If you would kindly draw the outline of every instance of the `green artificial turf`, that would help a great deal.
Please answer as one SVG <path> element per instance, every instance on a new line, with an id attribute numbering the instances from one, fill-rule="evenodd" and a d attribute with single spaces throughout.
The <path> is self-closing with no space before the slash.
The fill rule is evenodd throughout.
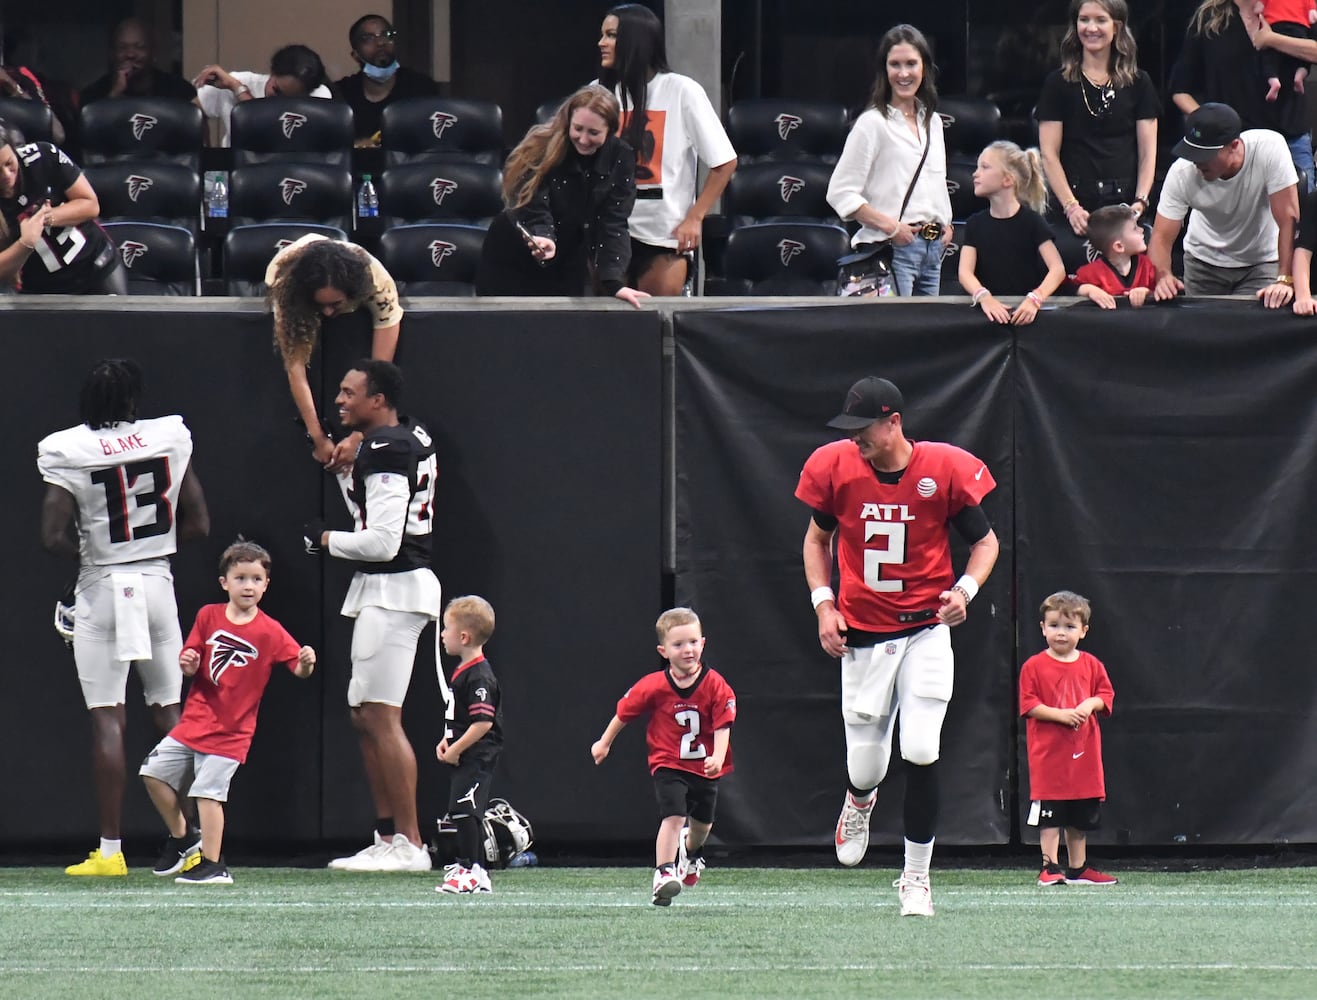
<path id="1" fill-rule="evenodd" d="M 650 871 L 642 868 L 535 868 L 493 873 L 494 894 L 472 898 L 435 894 L 438 875 L 362 875 L 281 868 L 234 868 L 235 886 L 179 886 L 137 868 L 126 879 L 73 879 L 56 868 L 0 868 L 0 998 L 268 998 L 519 997 L 812 998 L 1317 997 L 1317 868 L 1182 872 L 1129 871 L 1112 887 L 1037 887 L 1032 870 L 934 870 L 934 919 L 900 918 L 890 870 L 710 868 L 699 886 L 682 892 L 668 909 L 650 905 Z"/>

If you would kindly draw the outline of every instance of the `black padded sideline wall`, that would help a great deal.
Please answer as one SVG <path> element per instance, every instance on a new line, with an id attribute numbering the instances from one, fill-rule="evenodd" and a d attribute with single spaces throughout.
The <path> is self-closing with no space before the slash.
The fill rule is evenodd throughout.
<path id="1" fill-rule="evenodd" d="M 541 837 L 576 836 L 595 820 L 565 788 L 604 802 L 615 787 L 635 784 L 633 767 L 594 768 L 587 750 L 635 673 L 651 666 L 652 623 L 660 606 L 661 331 L 654 312 L 463 312 L 413 307 L 404 321 L 399 359 L 407 378 L 407 409 L 428 423 L 436 438 L 439 462 L 434 563 L 447 597 L 480 592 L 497 608 L 498 628 L 488 652 L 504 683 L 510 744 L 495 788 L 531 816 Z M 3 454 L 13 482 L 5 510 L 12 527 L 4 629 L 10 690 L 0 709 L 0 726 L 11 761 L 7 808 L 0 816 L 0 845 L 92 837 L 96 827 L 88 760 L 88 724 L 71 658 L 50 627 L 51 609 L 75 568 L 41 552 L 37 530 L 42 486 L 35 468 L 35 444 L 43 434 L 77 423 L 77 390 L 95 359 L 118 355 L 135 356 L 147 372 L 144 415 L 182 412 L 194 434 L 196 466 L 214 519 L 211 539 L 183 549 L 173 564 L 185 632 L 200 604 L 220 599 L 215 566 L 223 546 L 240 532 L 270 547 L 275 561 L 266 608 L 321 654 L 317 674 L 307 683 L 276 675 L 268 688 L 250 760 L 235 780 L 228 833 L 272 844 L 367 836 L 373 817 L 345 704 L 351 627 L 337 614 L 350 576 L 345 567 L 303 555 L 300 526 L 323 510 L 333 523 L 347 525 L 337 486 L 310 460 L 260 306 L 226 300 L 188 311 L 159 304 L 74 307 L 24 301 L 0 311 L 11 376 Z M 444 809 L 448 775 L 432 754 L 442 727 L 431 627 L 425 631 L 404 716 L 421 768 L 419 795 L 423 832 Z M 155 840 L 159 821 L 131 772 L 125 797 L 125 836 Z M 154 741 L 135 679 L 129 681 L 129 772 Z M 312 371 L 326 398 L 361 341 L 354 329 Z M 649 829 L 652 807 L 645 801 L 634 815 L 609 811 L 625 829 Z"/>
<path id="2" fill-rule="evenodd" d="M 846 782 L 838 665 L 821 651 L 801 565 L 801 549 L 810 511 L 793 496 L 801 468 L 813 449 L 838 436 L 823 425 L 840 409 L 847 386 L 869 373 L 892 378 L 908 402 L 904 423 L 910 437 L 952 441 L 983 459 L 999 483 L 983 505 L 1002 543 L 998 567 L 975 602 L 967 625 L 955 630 L 956 688 L 944 730 L 941 773 L 944 805 L 939 841 L 954 844 L 999 844 L 1009 840 L 1012 757 L 1012 625 L 1010 613 L 1012 442 L 1011 337 L 984 324 L 969 324 L 965 307 L 883 302 L 876 308 L 848 306 L 679 313 L 675 318 L 678 533 L 677 595 L 700 610 L 708 639 L 707 658 L 726 675 L 738 694 L 738 722 L 732 739 L 738 772 L 724 787 L 719 829 L 728 840 L 798 845 L 828 843 Z M 874 818 L 874 842 L 899 843 L 903 774 L 894 752 L 893 779 Z M 957 539 L 952 551 L 956 566 L 964 566 L 965 548 Z"/>

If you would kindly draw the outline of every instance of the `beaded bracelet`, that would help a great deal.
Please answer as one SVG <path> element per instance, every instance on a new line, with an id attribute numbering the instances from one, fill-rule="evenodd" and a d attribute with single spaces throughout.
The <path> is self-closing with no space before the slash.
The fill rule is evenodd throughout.
<path id="1" fill-rule="evenodd" d="M 1028 300 L 1032 301 L 1037 308 L 1041 308 L 1043 304 L 1043 298 L 1035 291 L 1029 291 L 1025 296 Z"/>

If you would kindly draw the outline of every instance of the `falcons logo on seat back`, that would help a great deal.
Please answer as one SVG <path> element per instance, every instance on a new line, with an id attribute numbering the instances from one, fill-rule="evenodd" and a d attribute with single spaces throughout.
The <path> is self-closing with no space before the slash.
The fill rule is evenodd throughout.
<path id="1" fill-rule="evenodd" d="M 444 260 L 451 256 L 457 249 L 455 245 L 446 241 L 434 240 L 429 244 L 429 248 L 431 255 L 432 264 L 437 268 L 441 267 Z"/>
<path id="2" fill-rule="evenodd" d="M 777 126 L 778 134 L 781 140 L 786 141 L 791 133 L 803 123 L 803 119 L 798 116 L 786 113 L 783 113 L 776 116 L 774 121 Z"/>
<path id="3" fill-rule="evenodd" d="M 221 676 L 231 667 L 245 667 L 259 656 L 259 651 L 248 642 L 222 629 L 212 634 L 206 641 L 210 648 L 209 665 L 209 677 L 218 686 Z"/>
<path id="4" fill-rule="evenodd" d="M 433 199 L 436 205 L 442 205 L 445 197 L 449 194 L 457 190 L 459 186 L 456 182 L 449 179 L 438 177 L 434 177 L 429 184 L 432 191 Z"/>
<path id="5" fill-rule="evenodd" d="M 141 113 L 134 113 L 129 120 L 135 141 L 141 141 L 144 134 L 155 126 L 159 120 L 156 117 Z"/>
<path id="6" fill-rule="evenodd" d="M 281 196 L 284 203 L 290 206 L 294 197 L 305 190 L 308 186 L 306 182 L 296 178 L 286 177 L 281 179 Z"/>
<path id="7" fill-rule="evenodd" d="M 803 189 L 805 183 L 803 179 L 789 175 L 784 175 L 779 178 L 779 187 L 781 199 L 784 203 L 788 203 L 794 194 Z"/>
<path id="8" fill-rule="evenodd" d="M 307 120 L 306 116 L 295 112 L 287 111 L 280 115 L 279 120 L 284 138 L 291 138 L 294 131 L 298 128 L 306 124 Z"/>
<path id="9" fill-rule="evenodd" d="M 119 249 L 121 257 L 125 266 L 131 269 L 136 260 L 143 255 L 149 252 L 149 248 L 143 243 L 131 240 L 126 240 L 119 244 Z"/>
<path id="10" fill-rule="evenodd" d="M 275 248 L 276 253 L 291 245 L 295 241 L 287 238 L 276 241 Z"/>
<path id="11" fill-rule="evenodd" d="M 130 200 L 134 203 L 138 202 L 139 195 L 150 189 L 154 183 L 152 178 L 136 174 L 132 174 L 125 179 L 125 183 Z"/>
<path id="12" fill-rule="evenodd" d="M 433 134 L 436 139 L 440 139 L 445 131 L 451 126 L 455 125 L 460 119 L 456 116 L 445 112 L 437 111 L 430 116 Z"/>
<path id="13" fill-rule="evenodd" d="M 784 238 L 776 245 L 779 251 L 780 259 L 784 267 L 789 266 L 794 258 L 805 250 L 805 245 L 798 241 L 786 238 Z"/>

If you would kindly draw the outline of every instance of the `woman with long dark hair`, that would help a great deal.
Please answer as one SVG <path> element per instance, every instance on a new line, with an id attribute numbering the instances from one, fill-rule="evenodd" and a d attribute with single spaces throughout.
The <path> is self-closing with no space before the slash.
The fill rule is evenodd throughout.
<path id="1" fill-rule="evenodd" d="M 946 154 L 942 123 L 938 116 L 931 49 L 923 33 L 907 23 L 892 27 L 879 42 L 879 66 L 867 108 L 855 121 L 829 183 L 827 200 L 842 219 L 859 221 L 861 227 L 852 238 L 852 247 L 860 254 L 889 239 L 893 247 L 892 268 L 899 295 L 939 295 L 942 256 L 952 237 L 951 203 L 946 184 Z"/>
<path id="2" fill-rule="evenodd" d="M 1156 164 L 1157 123 L 1161 104 L 1149 75 L 1137 67 L 1137 46 L 1128 25 L 1129 9 L 1126 0 L 1071 0 L 1069 24 L 1061 45 L 1062 67 L 1048 75 L 1035 112 L 1039 122 L 1039 146 L 1048 183 L 1063 214 L 1076 235 L 1086 235 L 1088 214 L 1103 206 L 1128 203 L 1141 215 L 1148 210 Z"/>
<path id="3" fill-rule="evenodd" d="M 625 284 L 631 252 L 627 221 L 635 200 L 635 154 L 618 136 L 619 112 L 617 100 L 604 88 L 593 84 L 577 91 L 560 106 L 550 123 L 533 126 L 505 163 L 503 188 L 506 210 L 494 219 L 484 242 L 476 289 L 479 295 L 584 296 L 594 279 L 601 291 L 637 306 L 648 295 Z"/>
<path id="4" fill-rule="evenodd" d="M 291 44 L 276 50 L 271 57 L 269 72 L 264 74 L 245 71 L 227 71 L 219 65 L 208 65 L 199 72 L 193 82 L 198 91 L 195 102 L 208 117 L 218 119 L 220 123 L 219 145 L 227 147 L 230 143 L 229 126 L 232 109 L 236 104 L 265 97 L 311 97 L 330 100 L 333 96 L 327 85 L 325 68 L 319 54 L 305 45 Z"/>
<path id="5" fill-rule="evenodd" d="M 694 79 L 669 71 L 662 23 L 652 11 L 636 3 L 611 7 L 603 21 L 599 43 L 601 66 L 599 82 L 615 92 L 621 107 L 621 136 L 636 152 L 637 201 L 629 221 L 632 244 L 631 274 L 636 287 L 653 295 L 679 295 L 688 276 L 688 255 L 700 246 L 703 219 L 721 196 L 736 167 L 736 154 L 706 93 Z M 704 187 L 697 192 L 697 160 L 710 167 Z"/>

